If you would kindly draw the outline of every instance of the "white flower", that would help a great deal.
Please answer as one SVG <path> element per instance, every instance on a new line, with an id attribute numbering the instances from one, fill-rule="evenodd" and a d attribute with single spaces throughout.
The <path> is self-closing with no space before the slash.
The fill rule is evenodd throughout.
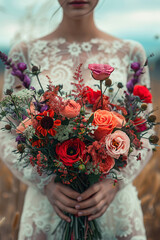
<path id="1" fill-rule="evenodd" d="M 33 126 L 28 126 L 23 133 L 25 137 L 28 137 L 26 138 L 31 139 L 35 133 L 35 128 L 34 130 Z"/>
<path id="2" fill-rule="evenodd" d="M 17 92 L 16 93 L 15 95 L 13 92 L 13 95 L 20 99 L 26 99 L 30 98 L 34 95 L 34 91 L 30 89 L 31 90 L 25 89 L 23 89 Z"/>
<path id="3" fill-rule="evenodd" d="M 79 56 L 80 52 L 81 54 L 81 49 L 79 45 L 80 44 L 74 43 L 73 43 L 69 45 L 68 48 L 69 49 L 68 52 L 73 56 L 77 56 L 75 57 Z"/>
<path id="4" fill-rule="evenodd" d="M 86 42 L 82 43 L 81 47 L 83 51 L 87 52 L 91 51 L 92 46 L 89 42 Z"/>

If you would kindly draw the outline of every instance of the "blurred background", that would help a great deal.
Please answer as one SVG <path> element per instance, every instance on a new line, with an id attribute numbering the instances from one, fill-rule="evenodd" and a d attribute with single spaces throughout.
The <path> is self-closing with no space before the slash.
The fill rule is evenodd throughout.
<path id="1" fill-rule="evenodd" d="M 149 58 L 149 64 L 151 79 L 151 86 L 153 97 L 153 103 L 155 107 L 160 105 L 160 23 L 160 1 L 156 0 L 152 1 L 148 0 L 136 0 L 132 1 L 124 0 L 100 0 L 95 12 L 95 18 L 97 26 L 102 30 L 119 38 L 132 39 L 140 42 L 144 47 L 148 56 L 154 54 L 153 58 Z M 39 0 L 38 3 L 34 0 L 20 1 L 22 0 L 0 0 L 0 50 L 7 54 L 14 43 L 24 39 L 28 40 L 37 36 L 42 36 L 55 29 L 62 17 L 62 13 L 59 9 L 56 14 L 52 16 L 59 7 L 57 0 Z M 160 151 L 158 146 L 157 149 L 149 163 L 134 182 L 138 190 L 141 201 L 144 214 L 144 219 L 148 240 L 160 240 L 160 230 Z M 0 160 L 0 239 L 7 240 L 13 239 L 16 240 L 19 226 L 19 221 L 21 214 L 26 186 L 18 181 L 9 171 Z M 0 61 L 0 94 L 2 94 L 4 67 Z M 160 122 L 160 109 L 155 113 Z M 158 135 L 159 135 L 159 129 L 155 128 Z"/>

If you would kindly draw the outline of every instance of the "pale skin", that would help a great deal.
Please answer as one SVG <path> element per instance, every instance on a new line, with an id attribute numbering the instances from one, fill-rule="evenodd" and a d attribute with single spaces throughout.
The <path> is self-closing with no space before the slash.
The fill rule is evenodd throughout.
<path id="1" fill-rule="evenodd" d="M 88 220 L 92 220 L 97 218 L 103 215 L 113 200 L 119 189 L 118 182 L 115 187 L 113 184 L 113 180 L 106 179 L 93 185 L 87 190 L 81 194 L 73 190 L 68 186 L 64 185 L 60 183 L 55 183 L 53 178 L 51 182 L 45 187 L 45 193 L 48 199 L 49 200 L 58 216 L 68 222 L 72 220 L 63 213 L 66 212 L 80 216 L 88 216 Z M 76 41 L 78 42 L 87 41 L 93 38 L 97 38 L 106 39 L 111 41 L 115 39 L 115 38 L 111 36 L 100 31 L 96 26 L 94 22 L 93 13 L 94 9 L 98 3 L 98 0 L 86 0 L 87 4 L 84 4 L 84 7 L 80 8 L 76 8 L 69 4 L 73 0 L 58 0 L 63 9 L 63 19 L 57 30 L 49 35 L 42 38 L 48 40 L 64 37 L 68 42 Z"/>

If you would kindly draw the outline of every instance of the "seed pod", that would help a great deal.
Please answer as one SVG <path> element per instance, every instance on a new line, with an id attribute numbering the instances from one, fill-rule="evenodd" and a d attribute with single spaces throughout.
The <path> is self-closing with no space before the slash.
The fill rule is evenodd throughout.
<path id="1" fill-rule="evenodd" d="M 17 150 L 21 153 L 23 153 L 25 148 L 24 144 L 18 144 L 17 146 Z"/>
<path id="2" fill-rule="evenodd" d="M 13 90 L 11 89 L 7 89 L 5 93 L 5 95 L 7 95 L 11 96 L 13 92 Z"/>
<path id="3" fill-rule="evenodd" d="M 114 90 L 113 88 L 109 88 L 108 90 L 111 94 Z"/>
<path id="4" fill-rule="evenodd" d="M 141 110 L 144 111 L 147 109 L 148 105 L 145 103 L 144 102 L 141 106 Z"/>
<path id="5" fill-rule="evenodd" d="M 120 81 L 117 85 L 118 88 L 123 88 L 124 87 L 122 83 Z"/>
<path id="6" fill-rule="evenodd" d="M 32 73 L 36 74 L 39 70 L 40 69 L 36 66 L 33 66 L 32 69 Z"/>
<path id="7" fill-rule="evenodd" d="M 148 121 L 151 122 L 155 122 L 156 120 L 156 116 L 155 115 L 151 115 L 148 117 Z"/>
<path id="8" fill-rule="evenodd" d="M 106 87 L 110 87 L 112 84 L 112 80 L 108 78 L 108 79 L 105 80 L 105 85 Z"/>
<path id="9" fill-rule="evenodd" d="M 11 130 L 11 125 L 7 124 L 6 126 L 5 124 L 5 129 L 7 130 Z"/>
<path id="10" fill-rule="evenodd" d="M 151 135 L 149 138 L 150 143 L 155 144 L 157 144 L 159 140 L 159 137 L 155 135 Z"/>

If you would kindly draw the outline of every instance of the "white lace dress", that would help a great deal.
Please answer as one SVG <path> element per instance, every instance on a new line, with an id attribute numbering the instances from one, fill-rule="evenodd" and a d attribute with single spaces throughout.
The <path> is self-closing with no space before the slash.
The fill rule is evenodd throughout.
<path id="1" fill-rule="evenodd" d="M 109 64 L 116 69 L 112 74 L 111 78 L 114 83 L 121 82 L 125 85 L 132 73 L 130 70 L 130 63 L 134 61 L 140 61 L 143 65 L 146 59 L 144 51 L 141 45 L 135 41 L 125 40 L 120 40 L 108 41 L 101 39 L 92 39 L 88 42 L 77 43 L 77 42 L 70 43 L 61 38 L 52 41 L 40 40 L 35 40 L 31 42 L 19 44 L 12 49 L 10 56 L 16 62 L 27 62 L 31 68 L 31 63 L 41 67 L 42 73 L 40 78 L 43 86 L 47 86 L 48 82 L 46 74 L 52 79 L 55 84 L 63 84 L 65 90 L 70 92 L 71 88 L 70 83 L 74 72 L 79 63 L 83 63 L 83 76 L 88 86 L 94 87 L 95 82 L 92 78 L 88 69 L 88 63 L 98 63 Z M 32 167 L 23 168 L 23 164 L 19 165 L 15 156 L 11 151 L 15 149 L 16 145 L 12 136 L 1 131 L 0 136 L 0 149 L 1 157 L 15 175 L 21 180 L 29 186 L 26 194 L 19 232 L 19 240 L 61 240 L 60 236 L 52 236 L 52 232 L 56 227 L 59 221 L 59 217 L 55 213 L 53 208 L 43 193 L 43 189 L 50 179 L 49 177 L 43 176 L 40 177 Z M 134 156 L 128 158 L 128 164 L 121 174 L 123 179 L 120 182 L 120 189 L 115 198 L 103 216 L 99 218 L 102 228 L 103 240 L 145 240 L 146 238 L 143 222 L 143 217 L 139 199 L 137 197 L 137 192 L 132 182 L 149 160 L 152 154 L 151 149 L 144 148 L 142 152 L 142 160 L 137 162 Z M 4 89 L 14 87 L 19 84 L 19 80 L 15 79 L 7 70 L 5 74 L 5 82 Z M 147 68 L 141 79 L 141 84 L 149 86 L 150 84 Z M 38 87 L 36 80 L 31 84 Z M 112 97 L 111 92 L 107 94 Z M 123 90 L 118 94 L 123 94 Z"/>

